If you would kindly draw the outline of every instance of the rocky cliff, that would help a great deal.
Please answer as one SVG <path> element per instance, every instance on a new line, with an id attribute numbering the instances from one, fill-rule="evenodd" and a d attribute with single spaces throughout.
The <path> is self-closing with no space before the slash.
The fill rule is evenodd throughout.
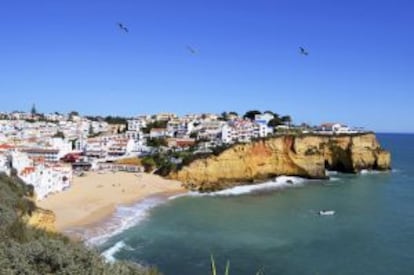
<path id="1" fill-rule="evenodd" d="M 299 176 L 309 178 L 326 178 L 325 169 L 339 171 L 347 173 L 356 173 L 363 169 L 385 170 L 390 169 L 391 156 L 389 152 L 383 150 L 377 140 L 375 135 L 371 133 L 365 134 L 343 135 L 336 136 L 328 135 L 279 136 L 247 144 L 241 144 L 235 145 L 218 155 L 194 161 L 177 172 L 172 173 L 169 177 L 183 182 L 187 188 L 194 190 L 207 191 L 227 188 L 238 184 L 258 181 L 281 175 Z"/>
<path id="2" fill-rule="evenodd" d="M 56 232 L 56 227 L 55 225 L 56 217 L 53 211 L 38 208 L 34 211 L 33 211 L 31 215 L 26 217 L 25 220 L 26 218 L 27 225 L 43 230 L 50 232 Z"/>

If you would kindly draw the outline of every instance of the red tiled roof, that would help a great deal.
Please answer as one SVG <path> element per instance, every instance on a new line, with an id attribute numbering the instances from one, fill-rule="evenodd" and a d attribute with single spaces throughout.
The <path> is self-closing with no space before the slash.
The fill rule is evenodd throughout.
<path id="1" fill-rule="evenodd" d="M 34 172 L 35 171 L 35 167 L 26 167 L 21 171 L 21 175 L 26 175 Z"/>
<path id="2" fill-rule="evenodd" d="M 1 149 L 5 150 L 14 149 L 15 147 L 11 145 L 7 144 L 1 144 L 0 147 L 0 151 Z"/>
<path id="3" fill-rule="evenodd" d="M 328 127 L 329 128 L 336 124 L 337 123 L 324 123 L 319 126 L 324 127 Z"/>

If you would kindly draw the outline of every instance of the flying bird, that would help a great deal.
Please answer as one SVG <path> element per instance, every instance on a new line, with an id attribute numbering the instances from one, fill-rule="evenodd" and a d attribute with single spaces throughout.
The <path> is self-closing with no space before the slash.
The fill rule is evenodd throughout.
<path id="1" fill-rule="evenodd" d="M 128 28 L 123 24 L 121 23 L 117 23 L 117 24 L 121 30 L 127 33 L 129 32 Z"/>
<path id="2" fill-rule="evenodd" d="M 188 51 L 192 54 L 196 54 L 197 52 L 197 50 L 192 47 L 188 45 L 186 47 Z"/>
<path id="3" fill-rule="evenodd" d="M 308 56 L 309 55 L 308 51 L 306 51 L 303 47 L 299 47 L 300 53 L 301 54 L 305 56 Z"/>

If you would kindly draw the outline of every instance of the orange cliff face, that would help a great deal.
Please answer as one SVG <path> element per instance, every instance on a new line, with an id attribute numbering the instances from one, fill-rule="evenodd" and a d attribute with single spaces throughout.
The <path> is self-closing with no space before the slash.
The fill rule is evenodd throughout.
<path id="1" fill-rule="evenodd" d="M 26 217 L 27 221 L 27 225 L 43 230 L 50 232 L 56 232 L 56 227 L 55 225 L 56 217 L 53 211 L 38 208 L 34 211 L 33 211 L 31 215 Z"/>
<path id="2" fill-rule="evenodd" d="M 171 173 L 169 177 L 183 182 L 186 188 L 193 190 L 208 191 L 221 189 L 262 180 L 281 175 L 299 176 L 309 178 L 326 178 L 326 169 L 350 173 L 356 173 L 363 169 L 370 169 L 385 170 L 390 169 L 391 154 L 381 148 L 374 134 L 360 134 L 333 136 L 321 135 L 285 136 L 275 137 L 247 144 L 238 144 L 226 150 L 219 155 L 197 160 L 184 167 L 180 171 Z"/>

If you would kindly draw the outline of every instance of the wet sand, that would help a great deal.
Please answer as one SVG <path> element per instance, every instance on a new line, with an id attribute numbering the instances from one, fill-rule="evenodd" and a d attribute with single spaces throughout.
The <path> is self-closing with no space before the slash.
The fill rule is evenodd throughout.
<path id="1" fill-rule="evenodd" d="M 120 172 L 113 173 L 109 172 L 101 174 L 96 172 L 88 172 L 85 176 L 79 177 L 74 177 L 73 183 L 70 189 L 60 193 L 52 195 L 45 199 L 37 203 L 39 207 L 51 210 L 56 214 L 56 227 L 58 231 L 63 232 L 71 228 L 89 227 L 102 221 L 110 217 L 114 212 L 118 205 L 126 205 L 138 202 L 148 197 L 156 195 L 172 195 L 186 192 L 179 181 L 168 180 L 158 176 L 149 174 L 141 173 L 136 174 L 132 173 Z"/>

